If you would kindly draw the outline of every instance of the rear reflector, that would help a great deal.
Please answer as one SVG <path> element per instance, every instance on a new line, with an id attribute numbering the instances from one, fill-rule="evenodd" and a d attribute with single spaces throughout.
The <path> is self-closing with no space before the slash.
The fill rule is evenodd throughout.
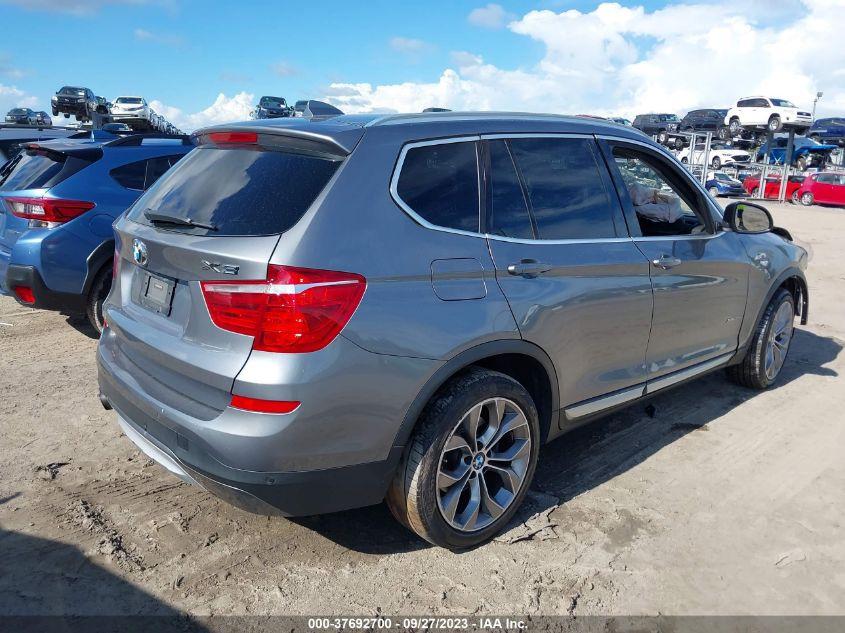
<path id="1" fill-rule="evenodd" d="M 63 223 L 75 218 L 95 207 L 94 203 L 85 201 L 56 199 L 52 198 L 36 198 L 6 197 L 5 201 L 14 215 L 21 218 L 56 223 Z"/>
<path id="2" fill-rule="evenodd" d="M 366 287 L 365 277 L 352 273 L 269 265 L 266 281 L 217 281 L 201 282 L 202 290 L 212 321 L 222 329 L 254 337 L 253 349 L 260 351 L 295 353 L 310 352 L 324 348 L 338 335 L 358 307 Z"/>
<path id="3" fill-rule="evenodd" d="M 284 414 L 291 413 L 299 407 L 300 402 L 296 401 L 280 401 L 268 400 L 246 397 L 233 394 L 230 406 L 237 409 L 254 412 L 280 414 Z"/>
<path id="4" fill-rule="evenodd" d="M 213 143 L 220 145 L 225 144 L 257 144 L 258 140 L 258 137 L 257 133 L 251 132 L 213 132 L 208 135 L 208 139 Z"/>
<path id="5" fill-rule="evenodd" d="M 20 286 L 14 286 L 13 291 L 18 298 L 24 303 L 29 304 L 34 304 L 35 300 L 34 293 L 30 287 Z"/>

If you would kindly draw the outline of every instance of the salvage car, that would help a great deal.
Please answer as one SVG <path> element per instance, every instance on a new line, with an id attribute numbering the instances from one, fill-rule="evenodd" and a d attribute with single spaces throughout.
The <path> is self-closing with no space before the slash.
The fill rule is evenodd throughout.
<path id="1" fill-rule="evenodd" d="M 187 139 L 145 138 L 137 135 L 119 138 L 107 133 L 95 132 L 76 138 L 28 143 L 19 154 L 0 169 L 0 294 L 10 294 L 19 302 L 29 307 L 85 315 L 97 330 L 102 329 L 102 303 L 110 287 L 114 242 L 112 222 L 193 146 Z"/>
<path id="2" fill-rule="evenodd" d="M 143 97 L 137 96 L 120 96 L 116 98 L 111 107 L 111 117 L 112 121 L 136 124 L 147 126 L 151 126 L 151 112 L 148 103 Z"/>
<path id="3" fill-rule="evenodd" d="M 798 190 L 793 193 L 792 198 L 793 202 L 800 201 L 802 205 L 809 206 L 815 204 L 821 204 L 839 206 L 845 206 L 845 174 L 839 173 L 817 173 L 806 177 Z"/>
<path id="4" fill-rule="evenodd" d="M 671 146 L 681 150 L 685 143 L 684 138 L 674 133 L 678 131 L 680 122 L 676 114 L 666 113 L 664 114 L 641 114 L 636 116 L 632 124 L 633 127 L 640 130 L 648 136 L 656 137 L 658 142 L 662 145 Z"/>
<path id="5" fill-rule="evenodd" d="M 829 118 L 817 119 L 813 124 L 807 135 L 811 139 L 819 143 L 832 144 L 845 147 L 845 117 L 831 117 Z"/>
<path id="6" fill-rule="evenodd" d="M 284 118 L 293 116 L 293 108 L 289 106 L 284 98 L 280 97 L 266 96 L 262 96 L 254 110 L 253 114 L 253 118 L 258 119 L 263 119 Z"/>
<path id="7" fill-rule="evenodd" d="M 66 118 L 73 115 L 80 121 L 90 121 L 101 106 L 96 95 L 89 89 L 84 87 L 66 86 L 60 89 L 51 99 L 52 116 L 56 116 L 61 113 Z"/>
<path id="8" fill-rule="evenodd" d="M 730 197 L 743 196 L 747 195 L 742 182 L 721 171 L 716 171 L 707 173 L 707 179 L 704 186 L 713 197 L 718 197 L 723 196 Z"/>
<path id="9" fill-rule="evenodd" d="M 749 163 L 751 160 L 751 154 L 744 150 L 735 148 L 724 144 L 712 143 L 710 149 L 708 158 L 709 162 L 709 166 L 716 170 L 723 166 Z M 677 158 L 683 163 L 702 164 L 705 159 L 705 143 L 697 143 L 693 151 L 689 146 L 680 151 Z"/>
<path id="10" fill-rule="evenodd" d="M 29 108 L 14 108 L 9 110 L 5 117 L 5 122 L 11 124 L 34 125 L 38 123 L 36 112 Z"/>
<path id="11" fill-rule="evenodd" d="M 766 176 L 764 192 L 764 197 L 770 199 L 778 199 L 782 180 L 780 175 Z M 746 177 L 742 182 L 745 191 L 754 198 L 758 197 L 760 184 L 760 176 L 758 174 Z M 786 199 L 790 200 L 800 187 L 804 180 L 803 176 L 794 175 L 788 177 L 786 193 Z"/>
<path id="12" fill-rule="evenodd" d="M 52 126 L 52 119 L 48 113 L 44 111 L 37 111 L 36 114 L 36 125 L 48 127 Z"/>
<path id="13" fill-rule="evenodd" d="M 788 100 L 762 96 L 748 97 L 738 100 L 735 106 L 728 111 L 724 118 L 724 122 L 729 128 L 731 136 L 737 136 L 742 132 L 742 128 L 764 128 L 770 132 L 778 132 L 786 128 L 793 128 L 798 135 L 804 135 L 812 124 L 812 116 L 810 112 L 801 110 Z"/>
<path id="14" fill-rule="evenodd" d="M 396 518 L 426 541 L 457 550 L 484 543 L 508 524 L 530 488 L 542 444 L 592 419 L 692 378 L 724 368 L 737 384 L 762 390 L 776 382 L 791 344 L 795 315 L 807 320 L 806 253 L 758 204 L 733 203 L 723 210 L 669 152 L 629 127 L 575 117 L 460 112 L 429 115 L 359 115 L 250 121 L 197 130 L 197 147 L 117 220 L 114 277 L 97 354 L 100 396 L 132 443 L 173 473 L 245 509 L 264 514 L 311 515 L 386 502 Z"/>
<path id="15" fill-rule="evenodd" d="M 830 160 L 831 153 L 838 149 L 836 145 L 822 144 L 810 138 L 795 136 L 794 141 L 791 165 L 802 171 L 809 167 L 824 168 Z M 757 161 L 772 164 L 783 164 L 786 159 L 786 154 L 788 147 L 788 136 L 782 135 L 774 138 L 771 147 L 767 141 L 762 144 L 757 152 Z"/>
<path id="16" fill-rule="evenodd" d="M 717 109 L 710 108 L 704 109 L 693 110 L 687 113 L 681 120 L 679 126 L 680 130 L 686 132 L 713 132 L 719 139 L 726 140 L 730 139 L 730 133 L 728 128 L 724 123 L 724 119 L 727 113 L 727 109 Z"/>

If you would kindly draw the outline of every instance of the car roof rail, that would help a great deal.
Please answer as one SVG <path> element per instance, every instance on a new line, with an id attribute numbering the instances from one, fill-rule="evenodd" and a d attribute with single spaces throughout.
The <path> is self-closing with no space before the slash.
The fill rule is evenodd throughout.
<path id="1" fill-rule="evenodd" d="M 194 143 L 191 136 L 182 134 L 176 135 L 161 133 L 140 133 L 120 137 L 107 143 L 107 147 L 119 147 L 142 146 L 144 139 L 168 139 L 181 140 L 183 145 L 193 145 Z"/>

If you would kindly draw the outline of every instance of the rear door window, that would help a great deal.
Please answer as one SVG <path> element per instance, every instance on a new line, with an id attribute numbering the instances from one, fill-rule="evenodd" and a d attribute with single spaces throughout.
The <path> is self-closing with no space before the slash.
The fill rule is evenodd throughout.
<path id="1" fill-rule="evenodd" d="M 416 214 L 432 225 L 471 232 L 479 232 L 479 196 L 477 151 L 475 141 L 462 141 L 412 147 L 406 153 L 396 187 L 397 196 Z"/>
<path id="2" fill-rule="evenodd" d="M 504 140 L 494 140 L 489 142 L 490 178 L 490 197 L 487 229 L 490 234 L 513 238 L 534 239 L 535 235 L 521 184 L 508 147 Z"/>
<path id="3" fill-rule="evenodd" d="M 509 140 L 512 155 L 524 182 L 530 208 L 537 227 L 538 239 L 546 240 L 616 238 L 613 215 L 615 210 L 596 159 L 591 140 L 582 138 L 518 138 Z"/>
<path id="4" fill-rule="evenodd" d="M 127 217 L 137 222 L 151 224 L 143 214 L 148 209 L 160 214 L 170 215 L 213 226 L 214 230 L 197 227 L 167 226 L 166 230 L 219 236 L 268 235 L 286 232 L 301 218 L 327 184 L 340 165 L 341 160 L 285 151 L 273 151 L 248 148 L 230 148 L 200 147 L 191 152 L 161 178 L 133 206 Z"/>

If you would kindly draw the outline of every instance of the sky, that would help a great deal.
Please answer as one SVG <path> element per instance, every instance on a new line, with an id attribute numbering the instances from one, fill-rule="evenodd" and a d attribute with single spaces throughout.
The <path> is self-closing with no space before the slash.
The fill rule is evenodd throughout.
<path id="1" fill-rule="evenodd" d="M 823 91 L 817 115 L 845 115 L 845 0 L 654 0 L 598 3 L 581 0 L 422 1 L 316 2 L 236 2 L 183 0 L 0 0 L 0 113 L 17 106 L 49 111 L 50 96 L 63 85 L 84 85 L 111 100 L 121 95 L 141 95 L 180 128 L 190 131 L 206 125 L 244 120 L 261 95 L 285 96 L 290 103 L 307 97 L 329 101 L 347 112 L 415 112 L 431 105 L 459 110 L 494 110 L 632 116 L 647 112 L 684 112 L 697 107 L 728 107 L 742 96 L 761 94 L 788 99 L 810 110 L 817 91 Z"/>

